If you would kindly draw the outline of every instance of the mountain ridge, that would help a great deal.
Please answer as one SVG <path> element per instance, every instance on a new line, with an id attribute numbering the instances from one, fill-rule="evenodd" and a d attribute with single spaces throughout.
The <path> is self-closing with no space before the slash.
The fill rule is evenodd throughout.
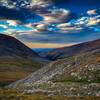
<path id="1" fill-rule="evenodd" d="M 99 46 L 97 47 L 96 47 L 99 43 L 100 45 L 100 39 L 95 40 L 91 41 L 78 44 L 68 47 L 58 48 L 51 51 L 47 54 L 44 56 L 47 58 L 53 60 L 59 59 L 70 56 L 77 55 L 77 54 L 86 52 L 90 51 L 94 49 L 100 48 Z"/>

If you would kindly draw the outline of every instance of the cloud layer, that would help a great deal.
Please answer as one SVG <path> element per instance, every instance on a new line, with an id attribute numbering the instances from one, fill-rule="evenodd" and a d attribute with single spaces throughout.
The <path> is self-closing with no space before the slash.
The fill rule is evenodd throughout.
<path id="1" fill-rule="evenodd" d="M 50 0 L 44 1 L 46 0 L 36 1 L 38 0 L 33 0 L 34 3 L 33 3 L 28 7 L 19 9 L 15 7 L 9 8 L 9 6 L 3 7 L 0 8 L 0 12 L 3 16 L 1 20 L 0 21 L 0 33 L 1 33 L 13 36 L 19 39 L 31 47 L 37 47 L 36 45 L 40 46 L 41 48 L 43 44 L 43 47 L 57 47 L 68 46 L 74 44 L 91 40 L 95 39 L 100 38 L 100 8 L 86 9 L 80 13 L 80 11 L 76 13 L 76 10 L 70 9 L 70 6 L 69 9 L 65 7 L 61 8 L 62 7 L 57 7 L 58 3 L 57 4 Z M 6 15 L 2 12 L 1 8 L 4 9 L 6 9 L 7 13 Z M 15 13 L 18 15 L 14 16 L 13 16 L 11 15 Z M 64 5 L 63 2 L 59 1 L 60 3 Z M 75 3 L 73 0 L 69 0 L 72 1 Z M 67 5 L 67 1 L 65 4 Z M 9 15 L 8 13 L 9 11 Z"/>

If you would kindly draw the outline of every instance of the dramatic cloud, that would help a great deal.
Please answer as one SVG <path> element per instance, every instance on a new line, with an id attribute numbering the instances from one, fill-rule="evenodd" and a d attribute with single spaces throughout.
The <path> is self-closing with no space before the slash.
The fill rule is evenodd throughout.
<path id="1" fill-rule="evenodd" d="M 7 20 L 8 25 L 11 26 L 15 26 L 21 22 L 14 20 Z"/>
<path id="2" fill-rule="evenodd" d="M 1 28 L 7 29 L 8 27 L 5 25 L 0 25 Z"/>
<path id="3" fill-rule="evenodd" d="M 38 25 L 37 24 L 36 29 L 39 31 L 47 31 L 48 29 L 48 24 L 42 24 L 42 23 Z"/>
<path id="4" fill-rule="evenodd" d="M 100 25 L 100 19 L 90 18 L 92 19 L 88 20 L 88 24 L 86 24 L 90 26 L 95 25 Z"/>
<path id="5" fill-rule="evenodd" d="M 71 17 L 71 12 L 67 10 L 63 9 L 55 9 L 50 12 L 52 13 L 47 13 L 43 14 L 44 20 L 45 21 L 51 23 L 55 23 L 64 22 L 70 20 L 72 16 Z"/>
<path id="6" fill-rule="evenodd" d="M 76 24 L 72 25 L 71 23 L 62 23 L 64 24 L 59 24 L 58 27 L 62 32 L 69 33 L 74 33 L 78 31 L 80 31 L 85 28 L 78 25 L 74 25 Z"/>

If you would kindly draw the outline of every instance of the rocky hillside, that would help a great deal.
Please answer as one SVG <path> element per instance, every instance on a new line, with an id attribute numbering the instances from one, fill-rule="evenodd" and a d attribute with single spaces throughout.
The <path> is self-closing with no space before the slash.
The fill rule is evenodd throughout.
<path id="1" fill-rule="evenodd" d="M 6 84 L 7 83 L 20 79 L 26 76 L 30 73 L 34 71 L 35 71 L 43 66 L 46 61 L 39 56 L 38 55 L 37 53 L 26 46 L 21 42 L 18 40 L 10 36 L 5 35 L 1 34 L 0 35 L 0 85 L 4 83 Z"/>
<path id="2" fill-rule="evenodd" d="M 99 48 L 92 49 L 94 46 L 91 45 L 91 50 L 86 52 L 80 53 L 79 54 L 64 58 L 65 59 L 60 59 L 51 63 L 48 65 L 40 69 L 24 79 L 18 81 L 8 86 L 10 88 L 18 88 L 27 93 L 32 93 L 37 91 L 41 91 L 46 93 L 49 95 L 57 95 L 57 94 L 61 95 L 76 96 L 76 95 L 79 96 L 91 95 L 100 96 L 100 50 L 99 46 L 97 47 Z M 100 42 L 100 40 L 96 40 L 98 41 L 90 42 L 89 43 L 89 48 L 91 43 L 94 43 L 95 45 L 99 45 Z M 85 43 L 84 44 L 85 46 Z M 86 44 L 87 46 L 87 43 Z"/>
<path id="3" fill-rule="evenodd" d="M 92 41 L 91 41 L 79 44 L 69 47 L 65 47 L 56 49 L 51 51 L 45 55 L 46 57 L 46 58 L 54 60 L 64 58 L 71 56 L 72 56 L 83 53 L 91 51 L 96 49 L 100 49 L 100 39 Z"/>

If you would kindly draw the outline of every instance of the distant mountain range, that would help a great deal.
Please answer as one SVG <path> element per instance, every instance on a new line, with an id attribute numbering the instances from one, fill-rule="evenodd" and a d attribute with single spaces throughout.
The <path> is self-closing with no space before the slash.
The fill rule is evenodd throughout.
<path id="1" fill-rule="evenodd" d="M 41 91 L 44 92 L 49 95 L 57 95 L 76 96 L 88 96 L 88 95 L 92 96 L 96 96 L 100 95 L 99 92 L 100 86 L 99 82 L 100 84 L 100 39 L 97 40 L 79 44 L 74 46 L 61 48 L 59 49 L 54 50 L 54 53 L 51 54 L 53 55 L 48 57 L 52 57 L 62 52 L 62 56 L 61 54 L 55 58 L 58 60 L 52 62 L 46 66 L 45 66 L 27 77 L 23 79 L 13 83 L 8 86 L 10 88 L 14 88 L 14 89 L 18 88 L 27 93 L 33 93 L 37 91 Z"/>
<path id="2" fill-rule="evenodd" d="M 40 56 L 45 58 L 46 54 L 47 54 L 51 51 L 55 49 L 53 48 L 35 48 L 31 49 L 38 53 L 39 56 L 40 54 Z"/>
<path id="3" fill-rule="evenodd" d="M 74 56 L 78 54 L 89 52 L 90 52 L 96 49 L 100 49 L 100 39 L 97 40 L 83 43 L 68 47 L 66 47 L 55 49 L 49 52 L 44 56 L 47 58 L 53 60 L 65 58 L 70 56 Z"/>
<path id="4" fill-rule="evenodd" d="M 26 76 L 32 72 L 33 72 L 42 67 L 47 61 L 39 56 L 37 53 L 26 46 L 21 42 L 13 37 L 2 34 L 0 34 L 0 85 L 5 83 L 9 83 L 10 82 L 15 81 L 22 78 Z"/>

